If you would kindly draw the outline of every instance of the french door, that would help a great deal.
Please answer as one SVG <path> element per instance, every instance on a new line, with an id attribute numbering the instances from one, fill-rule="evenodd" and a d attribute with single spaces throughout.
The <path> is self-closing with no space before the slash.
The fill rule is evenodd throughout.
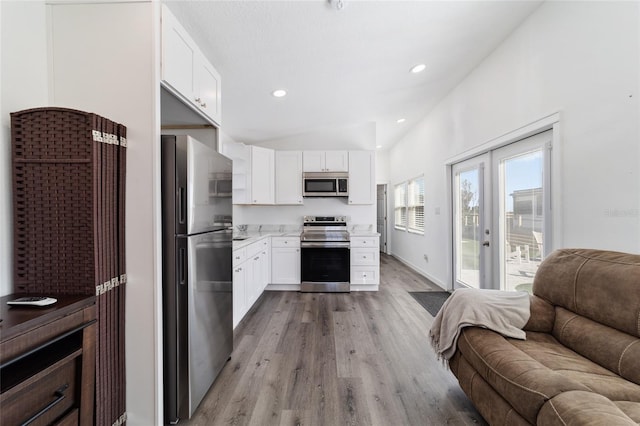
<path id="1" fill-rule="evenodd" d="M 487 174 L 490 169 L 490 154 L 483 154 L 460 163 L 455 164 L 452 169 L 453 181 L 453 213 L 454 249 L 454 281 L 457 287 L 488 288 L 487 282 L 491 272 L 491 256 L 485 249 L 490 233 L 491 203 L 486 199 L 490 192 L 490 180 Z"/>
<path id="2" fill-rule="evenodd" d="M 551 189 L 550 165 L 551 131 L 546 131 L 452 165 L 452 210 L 454 287 L 467 287 L 530 291 L 537 268 L 552 244 L 549 234 Z"/>

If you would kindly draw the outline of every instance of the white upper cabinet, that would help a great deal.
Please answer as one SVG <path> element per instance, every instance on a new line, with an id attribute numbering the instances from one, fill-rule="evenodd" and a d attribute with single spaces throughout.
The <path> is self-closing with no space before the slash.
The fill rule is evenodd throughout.
<path id="1" fill-rule="evenodd" d="M 376 200 L 375 171 L 375 152 L 371 151 L 349 151 L 349 193 L 348 202 L 350 205 L 363 204 L 374 204 Z"/>
<path id="2" fill-rule="evenodd" d="M 349 163 L 348 158 L 350 154 L 346 151 L 305 151 L 303 154 L 303 172 L 348 172 Z"/>
<path id="3" fill-rule="evenodd" d="M 217 124 L 221 123 L 221 80 L 220 76 L 213 66 L 209 63 L 193 40 L 165 5 L 162 6 L 162 58 L 161 65 L 163 85 L 197 111 L 204 115 Z"/>
<path id="4" fill-rule="evenodd" d="M 275 151 L 275 204 L 303 205 L 302 186 L 302 151 Z"/>
<path id="5" fill-rule="evenodd" d="M 250 204 L 274 204 L 275 199 L 274 188 L 274 151 L 266 148 L 251 146 L 251 159 L 250 163 L 251 185 L 251 191 Z"/>
<path id="6" fill-rule="evenodd" d="M 201 110 L 208 116 L 213 119 L 216 123 L 220 124 L 221 120 L 221 79 L 214 67 L 201 56 L 202 61 L 197 61 L 194 68 L 195 80 L 194 102 L 199 103 Z"/>
<path id="7" fill-rule="evenodd" d="M 275 164 L 275 158 L 274 151 L 270 149 L 255 146 L 232 142 L 227 142 L 222 145 L 221 153 L 233 160 L 233 204 L 274 204 L 275 198 L 275 180 L 274 176 Z"/>

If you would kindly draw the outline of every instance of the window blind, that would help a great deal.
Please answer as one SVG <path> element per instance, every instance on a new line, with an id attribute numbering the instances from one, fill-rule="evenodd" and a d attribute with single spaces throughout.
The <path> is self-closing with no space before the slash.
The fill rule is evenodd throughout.
<path id="1" fill-rule="evenodd" d="M 408 223 L 407 225 L 409 230 L 422 233 L 424 232 L 424 177 L 419 177 L 408 182 L 407 189 L 407 207 Z"/>
<path id="2" fill-rule="evenodd" d="M 396 185 L 394 189 L 394 194 L 395 202 L 394 206 L 395 212 L 395 221 L 394 225 L 396 229 L 403 229 L 403 230 L 407 228 L 407 218 L 406 195 L 406 182 Z"/>

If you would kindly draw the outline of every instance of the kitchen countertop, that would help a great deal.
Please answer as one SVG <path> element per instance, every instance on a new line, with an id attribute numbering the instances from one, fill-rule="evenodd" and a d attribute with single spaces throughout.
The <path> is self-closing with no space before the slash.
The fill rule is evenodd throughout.
<path id="1" fill-rule="evenodd" d="M 348 232 L 351 237 L 379 237 L 381 234 L 375 231 L 365 230 L 352 230 Z"/>
<path id="2" fill-rule="evenodd" d="M 234 235 L 235 238 L 240 235 L 247 238 L 243 240 L 233 240 L 233 248 L 234 250 L 243 248 L 266 237 L 293 237 L 300 238 L 301 231 L 248 231 L 243 233 Z"/>
<path id="3" fill-rule="evenodd" d="M 243 233 L 234 235 L 234 237 L 240 235 L 247 238 L 243 240 L 233 240 L 233 246 L 234 250 L 243 248 L 266 237 L 292 237 L 299 238 L 301 234 L 301 231 L 248 231 Z M 351 237 L 379 237 L 380 233 L 371 230 L 361 229 L 353 229 L 348 231 Z"/>

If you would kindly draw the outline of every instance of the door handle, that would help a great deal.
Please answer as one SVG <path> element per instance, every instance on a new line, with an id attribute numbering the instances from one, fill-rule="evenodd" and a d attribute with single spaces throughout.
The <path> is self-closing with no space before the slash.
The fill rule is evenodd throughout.
<path id="1" fill-rule="evenodd" d="M 490 242 L 488 241 L 484 241 L 482 244 L 483 246 L 488 247 L 490 246 Z"/>

